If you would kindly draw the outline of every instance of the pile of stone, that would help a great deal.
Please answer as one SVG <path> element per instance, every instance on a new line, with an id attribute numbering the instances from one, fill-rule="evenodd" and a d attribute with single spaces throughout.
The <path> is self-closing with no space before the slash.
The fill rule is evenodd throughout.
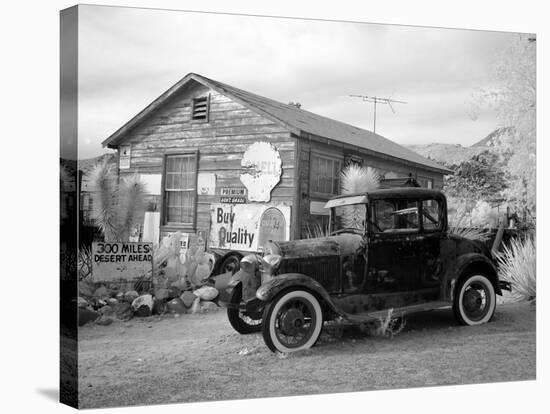
<path id="1" fill-rule="evenodd" d="M 126 321 L 135 317 L 148 317 L 152 315 L 199 313 L 214 311 L 220 307 L 217 303 L 218 291 L 215 287 L 206 285 L 193 290 L 189 288 L 183 290 L 174 284 L 167 288 L 161 288 L 139 293 L 133 290 L 122 292 L 115 286 L 104 285 L 96 286 L 92 283 L 82 282 L 79 285 L 78 311 L 79 326 L 93 322 L 100 325 L 109 325 L 115 320 L 121 320 Z"/>

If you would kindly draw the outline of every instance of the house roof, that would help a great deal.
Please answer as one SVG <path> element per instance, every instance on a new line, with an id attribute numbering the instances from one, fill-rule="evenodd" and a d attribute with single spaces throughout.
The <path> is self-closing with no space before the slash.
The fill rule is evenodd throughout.
<path id="1" fill-rule="evenodd" d="M 445 174 L 451 173 L 452 171 L 378 134 L 301 109 L 294 105 L 282 103 L 205 77 L 194 73 L 190 73 L 165 92 L 138 114 L 103 142 L 102 144 L 112 148 L 117 146 L 126 132 L 136 125 L 165 102 L 191 80 L 198 82 L 237 101 L 250 109 L 260 113 L 268 118 L 285 126 L 293 133 L 299 136 L 311 136 L 328 139 L 372 152 L 384 158 L 395 158 L 401 160 Z"/>

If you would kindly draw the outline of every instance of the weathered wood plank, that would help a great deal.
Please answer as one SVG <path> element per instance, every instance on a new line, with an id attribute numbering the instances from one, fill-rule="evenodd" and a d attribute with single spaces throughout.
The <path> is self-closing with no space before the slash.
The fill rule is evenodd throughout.
<path id="1" fill-rule="evenodd" d="M 208 145 L 204 145 L 205 137 L 187 137 L 180 139 L 155 139 L 152 137 L 139 141 L 132 142 L 132 149 L 143 149 L 164 148 L 168 149 L 187 148 L 200 148 L 206 152 L 211 152 L 209 148 L 213 148 L 212 152 L 217 151 L 226 152 L 227 145 L 232 147 L 239 148 L 238 151 L 256 141 L 265 141 L 273 143 L 278 148 L 285 149 L 289 149 L 295 145 L 286 131 L 278 133 L 269 133 L 261 134 L 253 133 L 242 135 L 231 135 L 208 137 Z"/>
<path id="2" fill-rule="evenodd" d="M 156 140 L 163 140 L 193 138 L 209 138 L 219 136 L 225 136 L 251 134 L 261 134 L 284 133 L 290 132 L 285 128 L 275 124 L 266 124 L 253 126 L 248 125 L 244 125 L 229 127 L 220 127 L 198 128 L 198 127 L 171 132 L 159 132 L 144 134 L 133 133 L 129 134 L 128 139 L 130 141 L 138 141 L 143 139 Z"/>

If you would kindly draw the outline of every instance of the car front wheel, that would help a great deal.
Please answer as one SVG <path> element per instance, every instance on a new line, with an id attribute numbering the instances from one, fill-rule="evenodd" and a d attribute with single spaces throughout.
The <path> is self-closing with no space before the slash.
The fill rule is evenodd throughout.
<path id="1" fill-rule="evenodd" d="M 490 321 L 495 313 L 496 303 L 496 296 L 494 288 L 487 276 L 478 273 L 474 273 L 462 279 L 458 286 L 453 306 L 454 313 L 459 322 L 464 325 L 479 325 Z"/>
<path id="2" fill-rule="evenodd" d="M 292 290 L 282 294 L 266 305 L 263 316 L 262 323 L 262 332 L 264 340 L 269 349 L 274 352 L 278 351 L 284 353 L 288 353 L 310 348 L 315 344 L 320 335 L 323 323 L 323 317 L 321 307 L 319 301 L 309 292 L 302 290 Z"/>
<path id="3" fill-rule="evenodd" d="M 229 321 L 231 325 L 235 330 L 241 334 L 248 334 L 257 332 L 261 331 L 261 318 L 257 318 L 249 316 L 241 312 L 239 308 L 242 298 L 242 290 L 238 288 L 233 295 L 231 299 L 231 303 L 233 306 L 227 309 L 227 314 Z"/>

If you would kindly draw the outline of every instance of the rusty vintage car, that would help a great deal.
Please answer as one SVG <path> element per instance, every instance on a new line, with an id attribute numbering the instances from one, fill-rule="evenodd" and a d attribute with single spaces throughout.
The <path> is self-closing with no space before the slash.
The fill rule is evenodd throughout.
<path id="1" fill-rule="evenodd" d="M 266 344 L 272 351 L 289 352 L 309 348 L 315 344 L 325 323 L 338 324 L 360 324 L 377 321 L 391 309 L 394 317 L 401 317 L 409 313 L 451 307 L 460 324 L 477 325 L 490 321 L 495 311 L 497 296 L 510 286 L 499 280 L 492 252 L 484 244 L 451 234 L 448 230 L 446 197 L 440 191 L 418 188 L 379 189 L 368 193 L 339 196 L 328 201 L 325 207 L 330 210 L 330 234 L 325 237 L 283 242 L 270 240 L 262 255 L 250 255 L 243 258 L 240 267 L 221 294 L 220 302 L 226 306 L 229 320 L 234 329 L 243 334 L 261 331 Z"/>

